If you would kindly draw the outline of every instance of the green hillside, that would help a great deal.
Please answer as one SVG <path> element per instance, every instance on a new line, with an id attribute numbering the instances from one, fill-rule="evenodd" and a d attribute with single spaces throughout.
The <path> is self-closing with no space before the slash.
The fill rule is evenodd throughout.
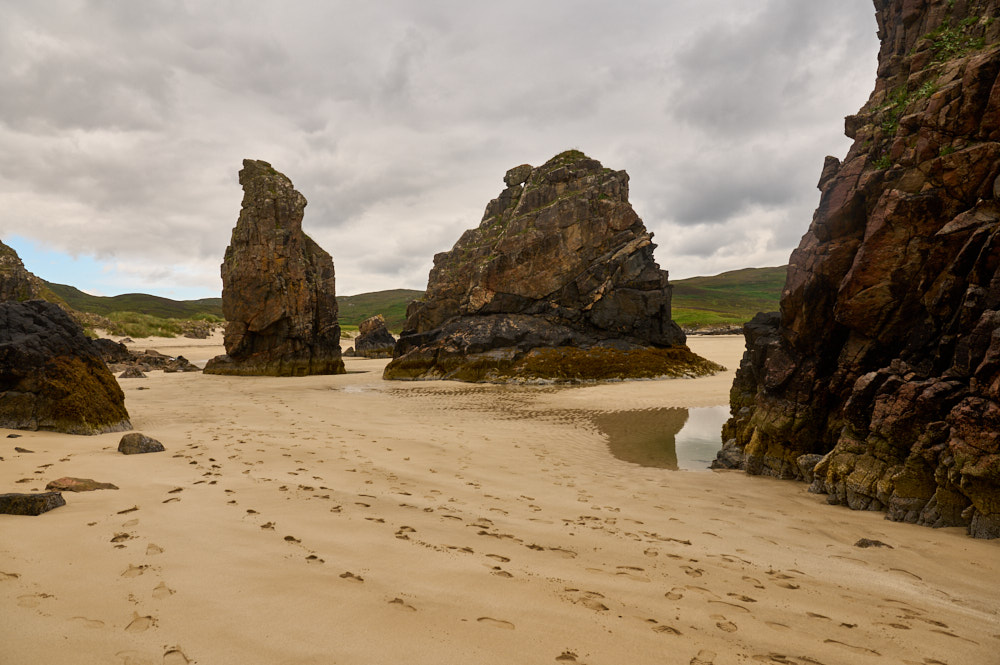
<path id="1" fill-rule="evenodd" d="M 726 272 L 716 276 L 691 278 L 673 281 L 672 315 L 675 322 L 682 326 L 692 327 L 718 325 L 741 324 L 751 319 L 759 311 L 778 311 L 781 292 L 785 283 L 787 266 L 779 267 L 750 268 Z"/>
<path id="2" fill-rule="evenodd" d="M 741 269 L 707 277 L 697 277 L 673 281 L 673 318 L 679 325 L 690 327 L 721 325 L 739 325 L 749 320 L 758 311 L 777 311 L 781 292 L 785 281 L 786 267 Z M 111 297 L 91 296 L 71 286 L 43 282 L 49 290 L 76 310 L 107 316 L 114 313 L 129 312 L 165 319 L 222 318 L 221 298 L 181 301 L 143 294 L 127 294 Z M 404 325 L 406 309 L 410 302 L 423 296 L 425 292 L 409 289 L 397 289 L 338 297 L 340 325 L 355 328 L 361 321 L 375 314 L 382 314 L 390 330 L 398 333 Z"/>
<path id="3" fill-rule="evenodd" d="M 394 333 L 401 331 L 406 317 L 406 309 L 410 302 L 424 296 L 424 291 L 404 289 L 391 290 L 367 293 L 350 296 L 337 296 L 339 310 L 338 321 L 343 326 L 356 326 L 369 317 L 380 313 L 385 319 L 387 328 Z"/>
<path id="4" fill-rule="evenodd" d="M 177 301 L 157 296 L 134 293 L 108 297 L 90 295 L 71 286 L 42 281 L 44 285 L 75 310 L 107 316 L 114 312 L 134 312 L 161 318 L 192 319 L 211 317 L 222 318 L 222 298 L 213 298 L 185 301 Z"/>

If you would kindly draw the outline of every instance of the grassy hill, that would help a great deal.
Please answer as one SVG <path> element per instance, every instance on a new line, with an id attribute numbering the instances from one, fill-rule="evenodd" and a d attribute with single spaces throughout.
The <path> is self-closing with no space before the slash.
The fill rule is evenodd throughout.
<path id="1" fill-rule="evenodd" d="M 781 292 L 785 282 L 786 266 L 736 270 L 709 277 L 697 277 L 673 281 L 673 318 L 680 326 L 697 327 L 719 325 L 739 325 L 749 320 L 756 312 L 777 310 Z M 45 282 L 47 288 L 74 309 L 115 318 L 125 311 L 160 319 L 222 319 L 221 298 L 181 301 L 143 294 L 127 294 L 111 297 L 91 296 L 71 286 Z M 370 316 L 382 313 L 390 330 L 397 333 L 402 329 L 408 303 L 425 295 L 422 290 L 397 289 L 338 297 L 340 325 L 351 329 Z"/>
<path id="2" fill-rule="evenodd" d="M 191 319 L 210 317 L 222 318 L 222 298 L 213 298 L 185 301 L 177 301 L 157 296 L 134 293 L 108 297 L 90 295 L 71 286 L 47 282 L 44 282 L 45 286 L 71 307 L 79 311 L 107 316 L 115 312 L 135 312 L 160 318 Z"/>
<path id="3" fill-rule="evenodd" d="M 404 289 L 397 289 L 347 296 L 337 296 L 339 311 L 338 319 L 342 326 L 356 326 L 365 319 L 376 314 L 381 314 L 385 319 L 387 328 L 396 334 L 402 329 L 406 316 L 406 308 L 411 301 L 423 297 L 424 291 Z"/>
<path id="4" fill-rule="evenodd" d="M 691 278 L 673 281 L 672 315 L 675 322 L 682 326 L 690 327 L 735 324 L 741 324 L 751 319 L 758 311 L 778 311 L 781 292 L 785 283 L 787 266 L 779 267 L 750 268 L 726 272 L 716 276 Z"/>

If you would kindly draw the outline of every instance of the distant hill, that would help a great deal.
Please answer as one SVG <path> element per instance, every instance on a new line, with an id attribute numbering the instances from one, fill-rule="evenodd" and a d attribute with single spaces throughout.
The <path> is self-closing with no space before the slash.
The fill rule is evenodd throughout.
<path id="1" fill-rule="evenodd" d="M 680 326 L 691 327 L 745 323 L 759 311 L 777 311 L 787 269 L 785 266 L 736 270 L 709 277 L 697 277 L 673 281 L 673 318 Z M 116 312 L 133 312 L 162 318 L 193 319 L 209 316 L 222 318 L 221 298 L 181 301 L 145 294 L 126 294 L 112 297 L 92 296 L 71 286 L 45 282 L 44 286 L 75 310 L 108 316 Z M 396 289 L 348 296 L 338 296 L 339 320 L 343 326 L 356 326 L 371 315 L 382 314 L 389 329 L 398 334 L 405 322 L 406 308 L 411 301 L 423 297 L 424 292 L 410 289 Z"/>
<path id="2" fill-rule="evenodd" d="M 367 318 L 376 314 L 382 314 L 385 319 L 387 328 L 391 331 L 397 333 L 402 330 L 406 316 L 406 309 L 410 302 L 424 296 L 424 291 L 404 289 L 398 289 L 347 296 L 337 296 L 339 311 L 338 319 L 341 325 L 356 326 Z"/>
<path id="3" fill-rule="evenodd" d="M 715 276 L 691 278 L 673 281 L 672 317 L 680 326 L 691 327 L 732 324 L 741 324 L 751 319 L 759 311 L 778 311 L 781 293 L 786 280 L 787 266 L 778 267 L 750 268 L 726 272 Z"/>
<path id="4" fill-rule="evenodd" d="M 222 318 L 222 298 L 210 298 L 197 300 L 179 301 L 152 295 L 134 293 L 108 297 L 91 295 L 71 286 L 42 281 L 44 285 L 72 308 L 82 312 L 88 312 L 105 316 L 115 312 L 134 312 L 164 318 L 187 319 L 201 318 L 207 315 Z"/>

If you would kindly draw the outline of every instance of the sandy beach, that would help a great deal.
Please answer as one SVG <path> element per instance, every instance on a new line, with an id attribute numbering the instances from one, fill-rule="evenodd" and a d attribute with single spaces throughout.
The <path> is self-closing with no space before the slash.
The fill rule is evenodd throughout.
<path id="1" fill-rule="evenodd" d="M 162 441 L 167 452 L 124 457 L 115 450 L 121 433 L 90 437 L 34 432 L 0 440 L 0 492 L 43 490 L 48 481 L 68 475 L 113 483 L 121 489 L 64 494 L 67 505 L 38 517 L 0 516 L 0 664 L 9 665 L 58 663 L 143 665 L 552 663 L 726 665 L 732 663 L 983 665 L 1000 662 L 1000 541 L 976 541 L 959 529 L 936 530 L 885 521 L 882 515 L 829 506 L 803 484 L 732 473 L 643 467 L 614 456 L 594 414 L 724 405 L 744 345 L 741 337 L 691 337 L 691 349 L 731 369 L 714 377 L 557 388 L 546 386 L 509 387 L 438 382 L 383 382 L 385 360 L 345 359 L 348 375 L 299 378 L 249 378 L 154 372 L 146 379 L 121 380 L 134 429 Z M 136 340 L 133 348 L 151 348 L 201 364 L 222 350 L 218 336 L 208 340 Z M 855 548 L 860 538 L 877 539 L 892 547 Z"/>

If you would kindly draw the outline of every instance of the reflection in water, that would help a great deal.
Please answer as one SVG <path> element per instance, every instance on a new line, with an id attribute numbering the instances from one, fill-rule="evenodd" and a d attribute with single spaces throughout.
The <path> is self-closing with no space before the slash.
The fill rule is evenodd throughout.
<path id="1" fill-rule="evenodd" d="M 610 451 L 616 458 L 643 466 L 676 470 L 706 470 L 721 447 L 721 427 L 729 415 L 728 405 L 702 408 L 667 408 L 601 413 L 592 415 L 593 424 L 607 437 Z"/>

